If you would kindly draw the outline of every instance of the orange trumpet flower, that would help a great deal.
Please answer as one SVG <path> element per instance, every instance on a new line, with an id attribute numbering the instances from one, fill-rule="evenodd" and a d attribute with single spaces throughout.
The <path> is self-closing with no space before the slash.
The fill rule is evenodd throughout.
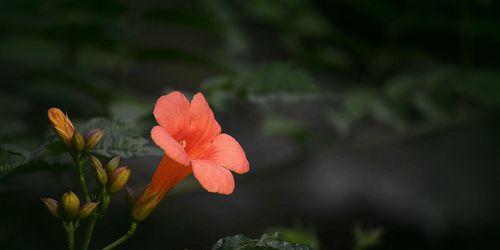
<path id="1" fill-rule="evenodd" d="M 154 142 L 164 151 L 164 155 L 153 176 L 150 184 L 137 200 L 132 211 L 132 215 L 136 220 L 141 221 L 149 215 L 166 193 L 181 181 L 192 173 L 202 186 L 209 192 L 224 194 L 232 194 L 235 184 L 231 171 L 240 174 L 249 172 L 249 163 L 241 146 L 234 138 L 227 134 L 221 133 L 221 128 L 215 118 L 212 110 L 201 93 L 195 94 L 191 102 L 180 92 L 175 91 L 163 96 L 158 99 L 153 112 L 156 120 L 159 125 L 154 127 L 151 132 L 151 136 Z"/>

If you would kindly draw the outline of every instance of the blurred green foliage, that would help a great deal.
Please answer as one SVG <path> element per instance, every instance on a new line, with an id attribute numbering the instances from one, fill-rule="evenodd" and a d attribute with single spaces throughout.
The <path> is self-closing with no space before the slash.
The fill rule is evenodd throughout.
<path id="1" fill-rule="evenodd" d="M 237 250 L 235 249 L 244 250 L 309 250 L 314 248 L 307 245 L 301 244 L 296 244 L 285 241 L 281 239 L 278 233 L 263 234 L 259 239 L 250 239 L 243 235 L 238 235 L 226 237 L 220 240 L 212 246 L 211 250 Z"/>
<path id="2" fill-rule="evenodd" d="M 40 143 L 39 135 L 46 131 L 45 110 L 52 106 L 59 106 L 76 118 L 108 117 L 118 122 L 137 123 L 137 135 L 146 135 L 152 121 L 150 113 L 154 101 L 144 101 L 148 91 L 156 89 L 149 74 L 148 67 L 168 68 L 173 65 L 185 65 L 187 72 L 203 69 L 199 84 L 184 85 L 186 90 L 191 91 L 201 88 L 217 112 L 254 111 L 262 117 L 261 129 L 267 135 L 285 136 L 302 144 L 310 139 L 312 122 L 327 124 L 339 137 L 347 137 L 355 133 L 366 124 L 377 124 L 399 133 L 411 132 L 420 128 L 438 128 L 475 120 L 498 116 L 500 109 L 500 75 L 495 71 L 498 67 L 500 35 L 494 28 L 500 24 L 500 18 L 492 11 L 499 4 L 492 1 L 464 1 L 459 3 L 442 1 L 420 3 L 380 1 L 376 4 L 364 0 L 346 1 L 211 1 L 199 0 L 187 5 L 184 1 L 132 3 L 111 0 L 99 1 L 52 0 L 48 1 L 22 0 L 0 3 L 0 64 L 4 69 L 0 74 L 4 86 L 0 95 L 0 141 L 31 148 Z M 314 102 L 322 116 L 313 121 L 293 114 L 293 110 L 283 110 L 283 106 L 295 107 Z M 168 89 L 170 76 L 166 73 L 158 76 Z"/>
<path id="3" fill-rule="evenodd" d="M 449 127 L 464 123 L 496 120 L 500 114 L 500 74 L 498 70 L 500 58 L 500 2 L 487 0 L 469 1 L 365 1 L 291 0 L 217 1 L 209 0 L 185 1 L 45 0 L 19 0 L 0 2 L 0 74 L 2 88 L 0 92 L 0 178 L 23 172 L 44 169 L 59 170 L 68 167 L 69 159 L 63 155 L 63 146 L 53 137 L 43 137 L 49 130 L 45 111 L 53 105 L 62 108 L 75 121 L 89 121 L 79 124 L 80 128 L 102 127 L 106 129 L 104 141 L 95 152 L 104 156 L 119 155 L 125 157 L 158 154 L 157 150 L 147 144 L 149 129 L 153 123 L 151 113 L 155 98 L 165 91 L 175 88 L 188 92 L 203 91 L 216 111 L 258 116 L 258 127 L 265 136 L 280 136 L 304 144 L 319 131 L 324 134 L 331 131 L 337 136 L 350 138 L 368 126 L 382 127 L 398 135 Z M 377 244 L 381 234 L 380 230 L 371 231 L 358 228 L 354 232 L 356 249 L 365 249 Z M 283 229 L 281 237 L 291 242 L 316 244 L 311 233 Z M 255 241 L 241 236 L 223 239 L 221 244 L 256 243 L 269 240 L 281 242 L 276 235 L 268 235 Z M 320 139 L 333 143 L 330 137 L 321 135 Z M 313 108 L 306 110 L 299 109 L 308 105 Z"/>
<path id="4" fill-rule="evenodd" d="M 130 4 L 112 0 L 100 1 L 68 1 L 56 0 L 44 1 L 22 0 L 2 3 L 0 10 L 0 61 L 13 70 L 2 74 L 10 102 L 25 103 L 18 106 L 21 110 L 2 115 L 2 124 L 16 124 L 17 132 L 3 135 L 5 141 L 30 130 L 29 125 L 24 124 L 22 117 L 32 112 L 35 104 L 71 106 L 72 112 L 85 115 L 110 115 L 108 107 L 113 99 L 133 94 L 125 90 L 116 91 L 133 68 L 153 62 L 175 62 L 215 70 L 215 76 L 203 83 L 202 89 L 208 93 L 213 105 L 221 110 L 233 106 L 234 102 L 262 100 L 279 94 L 292 92 L 296 95 L 305 95 L 318 91 L 339 100 L 340 106 L 335 103 L 325 114 L 326 119 L 341 136 L 349 133 L 351 127 L 360 121 L 370 119 L 400 130 L 416 118 L 441 123 L 453 120 L 463 109 L 493 108 L 497 110 L 499 105 L 498 88 L 499 76 L 491 70 L 493 58 L 485 58 L 482 45 L 499 43 L 500 34 L 493 29 L 500 22 L 492 10 L 498 4 L 490 1 L 467 1 L 460 3 L 437 1 L 424 4 L 381 1 L 376 4 L 361 0 L 349 1 L 196 1 L 191 4 L 175 1 L 168 4 L 160 2 Z M 176 40 L 175 31 L 181 29 L 215 42 L 211 52 L 182 45 L 182 41 L 173 43 L 163 42 L 164 38 Z M 273 63 L 284 60 L 293 63 Z M 313 78 L 309 73 L 322 76 Z M 497 50 L 491 46 L 487 50 Z"/>
<path id="5" fill-rule="evenodd" d="M 282 227 L 280 228 L 273 228 L 269 229 L 269 232 L 277 232 L 281 238 L 292 243 L 310 245 L 314 249 L 320 250 L 320 243 L 318 237 L 314 231 L 302 228 L 303 227 L 294 227 L 292 228 Z"/>
<path id="6" fill-rule="evenodd" d="M 354 228 L 353 232 L 354 238 L 354 245 L 353 250 L 365 250 L 370 248 L 375 247 L 380 244 L 380 241 L 383 234 L 383 230 L 381 229 L 373 229 L 371 230 L 363 228 L 358 225 Z"/>
<path id="7" fill-rule="evenodd" d="M 307 95 L 305 94 L 317 92 L 317 87 L 313 82 L 310 75 L 302 69 L 287 63 L 272 63 L 254 68 L 247 68 L 239 72 L 226 76 L 217 77 L 209 79 L 202 83 L 201 88 L 206 95 L 213 107 L 220 110 L 228 109 L 241 102 L 251 101 L 264 104 L 267 98 L 278 97 L 285 100 L 289 97 Z"/>

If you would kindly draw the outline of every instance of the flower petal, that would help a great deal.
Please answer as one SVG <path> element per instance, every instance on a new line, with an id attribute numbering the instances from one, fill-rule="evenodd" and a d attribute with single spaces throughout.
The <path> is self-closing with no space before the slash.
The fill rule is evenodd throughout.
<path id="1" fill-rule="evenodd" d="M 187 155 L 182 146 L 168 133 L 166 129 L 160 126 L 155 126 L 151 131 L 151 137 L 157 146 L 158 145 L 163 151 L 164 149 L 165 154 L 177 162 L 185 166 L 189 166 L 189 160 Z"/>
<path id="2" fill-rule="evenodd" d="M 215 193 L 226 194 L 231 194 L 234 190 L 235 185 L 233 176 L 230 171 L 224 168 L 218 166 L 214 163 L 208 160 L 193 160 L 191 163 L 194 176 L 207 191 Z"/>
<path id="3" fill-rule="evenodd" d="M 228 169 L 233 171 L 239 174 L 245 173 L 249 171 L 249 163 L 247 159 L 244 151 L 238 142 L 231 136 L 227 134 L 221 134 L 216 136 L 212 143 L 207 148 L 199 158 L 204 159 L 214 162 L 217 166 L 221 166 Z"/>
<path id="4" fill-rule="evenodd" d="M 163 127 L 174 139 L 178 141 L 182 140 L 183 135 L 187 130 L 189 123 L 189 116 L 190 104 L 186 97 L 181 93 L 177 91 L 174 91 L 166 95 L 161 96 L 157 101 L 153 113 L 155 118 L 159 125 Z"/>
<path id="5" fill-rule="evenodd" d="M 185 178 L 192 172 L 191 166 L 186 166 L 179 163 L 170 158 L 168 155 L 164 155 L 157 167 L 153 175 L 151 182 L 150 190 L 153 192 L 159 192 L 159 199 L 167 192 L 174 187 Z"/>
<path id="6" fill-rule="evenodd" d="M 191 159 L 195 159 L 197 155 L 199 155 L 207 145 L 210 142 L 218 135 L 221 133 L 221 128 L 216 120 L 212 111 L 202 93 L 197 93 L 193 98 L 191 102 L 189 120 L 190 118 L 189 135 L 186 139 L 187 143 L 186 149 Z"/>

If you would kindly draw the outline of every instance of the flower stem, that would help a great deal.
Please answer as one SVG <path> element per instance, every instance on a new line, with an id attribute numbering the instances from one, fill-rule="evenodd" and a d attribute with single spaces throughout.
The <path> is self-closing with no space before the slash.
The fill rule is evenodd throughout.
<path id="1" fill-rule="evenodd" d="M 75 162 L 78 168 L 79 179 L 86 201 L 89 202 L 91 201 L 90 193 L 89 193 L 87 185 L 85 178 L 84 167 L 84 159 L 82 159 L 81 155 L 80 155 L 76 157 Z"/>
<path id="2" fill-rule="evenodd" d="M 95 225 L 98 217 L 97 213 L 94 213 L 92 216 L 90 221 L 88 225 L 87 224 L 87 229 L 84 240 L 82 246 L 81 250 L 87 250 L 88 248 L 93 234 L 94 228 Z"/>
<path id="3" fill-rule="evenodd" d="M 105 187 L 102 187 L 100 199 L 100 210 L 95 212 L 94 213 L 90 219 L 85 236 L 82 246 L 81 250 L 87 250 L 91 241 L 94 229 L 94 227 L 98 219 L 99 218 L 103 216 L 110 202 L 110 197 L 107 193 Z"/>
<path id="4" fill-rule="evenodd" d="M 70 250 L 74 250 L 74 230 L 67 230 L 68 244 L 68 249 Z"/>
<path id="5" fill-rule="evenodd" d="M 68 222 L 70 223 L 63 222 L 63 226 L 67 234 L 68 244 L 68 250 L 74 250 L 74 241 L 75 231 L 78 226 L 78 222 L 76 222 L 76 224 L 73 222 Z"/>
<path id="6" fill-rule="evenodd" d="M 109 250 L 113 249 L 123 243 L 131 237 L 135 232 L 137 228 L 138 224 L 138 223 L 134 221 L 133 220 L 129 229 L 126 234 L 121 237 L 109 245 L 103 248 L 102 250 Z"/>

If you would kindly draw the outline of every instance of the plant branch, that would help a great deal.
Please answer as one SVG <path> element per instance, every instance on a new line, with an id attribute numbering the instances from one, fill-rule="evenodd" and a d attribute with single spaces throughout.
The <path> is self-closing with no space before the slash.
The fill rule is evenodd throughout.
<path id="1" fill-rule="evenodd" d="M 78 222 L 77 221 L 75 225 L 74 222 L 68 222 L 70 223 L 63 222 L 63 226 L 65 230 L 67 235 L 68 245 L 68 250 L 74 250 L 74 237 L 75 231 L 78 226 Z"/>
<path id="2" fill-rule="evenodd" d="M 70 250 L 74 250 L 74 230 L 67 230 L 68 245 L 68 249 Z"/>
<path id="3" fill-rule="evenodd" d="M 91 218 L 87 226 L 87 230 L 85 236 L 82 246 L 81 250 L 87 250 L 91 241 L 95 225 L 98 217 L 97 213 L 94 213 Z"/>
<path id="4" fill-rule="evenodd" d="M 80 155 L 76 157 L 75 162 L 78 168 L 79 179 L 86 201 L 89 202 L 91 201 L 91 197 L 89 192 L 85 178 L 84 165 L 84 161 L 81 156 L 82 155 Z"/>
<path id="5" fill-rule="evenodd" d="M 138 224 L 136 221 L 132 221 L 131 225 L 129 229 L 126 234 L 121 237 L 109 245 L 102 249 L 103 250 L 109 250 L 113 249 L 123 243 L 131 237 L 135 232 L 137 228 Z"/>
<path id="6" fill-rule="evenodd" d="M 81 250 L 87 250 L 91 241 L 94 229 L 94 227 L 96 223 L 99 218 L 104 216 L 106 210 L 109 205 L 111 199 L 109 195 L 107 194 L 105 186 L 104 188 L 103 186 L 101 190 L 100 201 L 100 210 L 97 211 L 92 215 L 88 225 L 87 224 L 87 228 L 84 240 L 82 246 Z"/>

